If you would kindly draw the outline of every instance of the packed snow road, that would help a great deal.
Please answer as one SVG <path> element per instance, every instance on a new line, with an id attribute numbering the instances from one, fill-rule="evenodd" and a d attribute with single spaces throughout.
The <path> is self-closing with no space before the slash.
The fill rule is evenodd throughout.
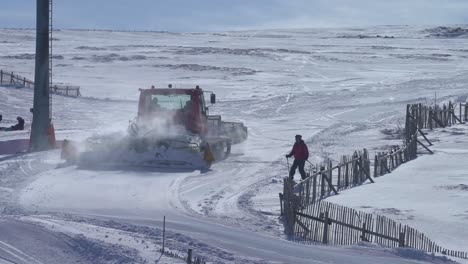
<path id="1" fill-rule="evenodd" d="M 445 100 L 465 101 L 468 94 L 464 86 L 468 79 L 464 39 L 428 39 L 421 28 L 383 27 L 357 30 L 298 30 L 191 34 L 62 31 L 57 33 L 55 52 L 61 56 L 56 59 L 55 80 L 82 86 L 82 93 L 89 98 L 53 97 L 53 115 L 58 138 L 66 138 L 82 141 L 96 133 L 125 132 L 130 119 L 136 115 L 138 88 L 172 83 L 177 87 L 200 87 L 216 92 L 219 100 L 210 110 L 212 114 L 222 114 L 223 120 L 244 122 L 249 129 L 248 141 L 233 147 L 232 154 L 227 160 L 214 164 L 209 172 L 123 169 L 95 170 L 73 166 L 63 167 L 57 151 L 5 158 L 0 163 L 3 177 L 0 187 L 4 215 L 22 216 L 14 221 L 36 225 L 52 232 L 65 233 L 73 237 L 80 234 L 86 237 L 86 245 L 100 245 L 119 256 L 131 256 L 135 262 L 154 261 L 159 243 L 163 215 L 168 219 L 167 227 L 171 232 L 171 250 L 183 252 L 190 247 L 210 261 L 218 263 L 416 263 L 424 262 L 443 263 L 444 259 L 425 256 L 411 251 L 389 250 L 367 245 L 345 248 L 302 245 L 287 241 L 279 217 L 278 193 L 288 166 L 284 156 L 290 149 L 295 134 L 302 134 L 311 151 L 311 161 L 315 163 L 326 157 L 337 159 L 342 155 L 364 147 L 374 151 L 396 141 L 386 140 L 380 130 L 395 128 L 403 116 L 405 103 L 433 100 L 436 92 L 438 101 Z M 0 30 L 0 37 L 9 41 L 0 43 L 3 66 L 24 75 L 32 74 L 34 65 L 27 55 L 33 53 L 33 41 L 24 40 L 24 35 L 33 35 L 32 31 L 14 30 Z M 0 106 L 4 117 L 22 115 L 30 124 L 31 91 L 3 87 L 0 91 Z M 153 244 L 147 248 L 121 241 L 139 236 Z M 123 236 L 123 240 L 110 240 L 100 233 L 106 227 Z M 25 137 L 27 132 L 0 134 L 0 140 Z M 38 256 L 38 251 L 14 245 L 27 255 Z M 396 35 L 396 39 L 382 39 L 373 37 L 383 32 Z M 367 34 L 370 38 L 360 39 L 356 34 Z M 115 261 L 102 258 L 101 264 Z M 118 248 L 108 248 L 115 243 L 119 244 Z M 8 227 L 11 222 L 7 221 L 1 224 Z"/>

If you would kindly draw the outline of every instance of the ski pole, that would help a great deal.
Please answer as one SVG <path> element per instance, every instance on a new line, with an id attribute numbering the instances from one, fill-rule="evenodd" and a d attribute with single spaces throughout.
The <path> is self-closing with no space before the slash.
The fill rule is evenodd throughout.
<path id="1" fill-rule="evenodd" d="M 313 164 L 308 160 L 306 160 L 311 166 L 315 168 L 315 165 Z"/>
<path id="2" fill-rule="evenodd" d="M 287 160 L 288 172 L 290 171 L 289 160 L 289 159 L 290 158 L 286 157 Z"/>

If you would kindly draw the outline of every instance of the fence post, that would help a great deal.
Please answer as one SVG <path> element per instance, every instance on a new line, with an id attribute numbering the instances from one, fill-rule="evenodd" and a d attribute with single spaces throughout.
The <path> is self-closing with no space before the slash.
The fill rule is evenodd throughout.
<path id="1" fill-rule="evenodd" d="M 377 175 L 378 161 L 377 154 L 375 154 L 374 165 L 374 178 L 378 177 L 380 175 Z"/>
<path id="2" fill-rule="evenodd" d="M 404 232 L 400 232 L 399 235 L 399 247 L 405 247 L 405 234 Z"/>
<path id="3" fill-rule="evenodd" d="M 455 112 L 455 104 L 450 101 L 450 111 L 449 113 L 452 124 L 456 124 L 456 121 L 454 117 L 455 115 L 456 117 Z"/>
<path id="4" fill-rule="evenodd" d="M 419 140 L 417 138 L 417 134 L 415 134 L 414 137 L 414 159 L 416 159 L 418 155 L 417 156 L 418 152 L 417 154 L 418 144 Z M 428 151 L 432 153 L 430 154 L 433 154 L 432 151 L 429 150 L 427 147 Z M 420 145 L 424 146 L 423 144 Z"/>
<path id="5" fill-rule="evenodd" d="M 286 218 L 287 224 L 287 228 L 288 236 L 293 237 L 294 237 L 295 216 L 295 212 L 299 205 L 298 202 L 298 198 L 294 193 L 293 188 L 293 184 L 292 180 L 289 179 L 289 177 L 285 177 L 287 178 L 284 178 L 284 190 L 283 197 L 284 213 Z"/>
<path id="6" fill-rule="evenodd" d="M 364 179 L 364 169 L 363 158 L 361 153 L 359 153 L 359 157 L 358 162 L 360 168 L 359 173 L 359 185 L 360 185 L 364 182 L 363 177 Z"/>
<path id="7" fill-rule="evenodd" d="M 464 110 L 462 110 L 462 106 L 463 108 L 464 106 L 461 102 L 460 104 L 460 120 L 465 121 L 465 117 L 463 116 L 464 112 Z"/>
<path id="8" fill-rule="evenodd" d="M 453 112 L 453 106 L 450 100 L 449 102 L 448 113 L 449 125 L 450 127 L 453 123 L 453 115 L 452 117 L 451 112 Z"/>
<path id="9" fill-rule="evenodd" d="M 358 169 L 359 171 L 358 161 L 356 161 L 357 155 L 357 154 L 355 151 L 354 154 L 352 156 L 352 174 L 351 172 L 352 178 L 352 185 L 353 187 L 357 185 L 359 172 Z"/>
<path id="10" fill-rule="evenodd" d="M 399 148 L 395 147 L 395 150 L 398 151 L 398 155 L 397 156 L 398 161 L 397 165 L 398 164 L 397 166 L 399 166 L 403 163 L 403 159 L 401 157 L 401 147 Z"/>
<path id="11" fill-rule="evenodd" d="M 192 249 L 188 249 L 187 264 L 192 264 Z"/>
<path id="12" fill-rule="evenodd" d="M 164 255 L 165 249 L 165 224 L 166 220 L 165 222 L 166 217 L 164 215 L 163 222 L 163 242 L 162 251 Z"/>
<path id="13" fill-rule="evenodd" d="M 447 126 L 446 111 L 446 106 L 444 103 L 443 106 L 441 109 L 441 116 L 442 114 L 440 121 L 441 119 L 442 124 L 445 126 Z"/>
<path id="14" fill-rule="evenodd" d="M 459 115 L 460 119 L 459 117 L 460 121 L 463 120 L 462 117 L 462 105 L 460 102 L 459 109 Z"/>
<path id="15" fill-rule="evenodd" d="M 440 123 L 438 127 L 444 127 L 443 118 L 443 108 L 441 107 L 439 107 L 438 112 L 439 112 L 438 115 L 438 119 Z"/>
<path id="16" fill-rule="evenodd" d="M 312 193 L 313 191 L 312 197 L 312 201 L 313 203 L 316 202 L 317 190 L 317 174 L 314 174 L 313 179 L 313 186 Z"/>
<path id="17" fill-rule="evenodd" d="M 385 167 L 385 161 L 386 163 L 385 159 L 386 153 L 384 152 L 382 153 L 380 153 L 380 160 L 379 158 L 380 164 L 379 162 L 380 170 L 380 176 L 382 176 L 386 174 Z"/>
<path id="18" fill-rule="evenodd" d="M 395 167 L 395 158 L 394 151 L 395 150 L 391 149 L 390 154 L 391 154 L 390 159 L 391 157 L 391 170 L 393 171 Z"/>
<path id="19" fill-rule="evenodd" d="M 345 169 L 344 177 L 345 183 L 345 188 L 348 188 L 349 186 L 349 164 L 348 159 L 345 155 L 344 160 L 346 162 Z"/>
<path id="20" fill-rule="evenodd" d="M 465 103 L 464 108 L 464 121 L 467 121 L 468 119 L 468 108 L 467 107 L 468 103 Z"/>
<path id="21" fill-rule="evenodd" d="M 429 121 L 428 119 L 429 123 L 429 126 L 430 130 L 433 130 L 433 119 L 432 115 L 433 117 L 433 112 L 432 108 L 429 108 Z"/>
<path id="22" fill-rule="evenodd" d="M 325 213 L 324 225 L 323 238 L 323 242 L 324 244 L 328 244 L 328 233 L 329 217 L 329 213 L 327 210 Z"/>
<path id="23" fill-rule="evenodd" d="M 341 170 L 343 161 L 341 160 L 342 161 L 338 164 L 339 166 L 338 165 L 337 181 L 337 190 L 341 190 L 341 181 L 342 183 L 341 179 L 342 175 Z"/>
<path id="24" fill-rule="evenodd" d="M 321 166 L 320 170 L 321 182 L 321 190 L 320 197 L 323 198 L 325 194 L 325 190 L 324 181 L 325 183 L 324 177 L 324 173 L 325 167 Z"/>
<path id="25" fill-rule="evenodd" d="M 367 241 L 365 242 L 369 241 L 366 237 L 366 223 L 363 223 L 362 231 L 361 236 L 362 241 Z"/>
<path id="26" fill-rule="evenodd" d="M 330 159 L 327 165 L 328 173 L 327 179 L 328 178 L 330 185 L 329 183 L 328 191 L 328 195 L 330 195 L 333 187 L 332 184 L 332 176 L 333 178 L 332 169 L 332 162 Z"/>
<path id="27" fill-rule="evenodd" d="M 0 85 L 4 84 L 3 83 L 3 72 L 4 71 L 0 70 Z"/>
<path id="28" fill-rule="evenodd" d="M 281 215 L 284 215 L 283 206 L 283 194 L 281 193 L 279 193 L 280 205 L 281 211 Z"/>
<path id="29" fill-rule="evenodd" d="M 405 127 L 405 139 L 407 143 L 409 141 L 410 129 L 409 131 L 410 121 L 410 116 L 409 118 L 410 112 L 409 114 L 410 110 L 410 104 L 407 104 L 406 109 Z"/>
<path id="30" fill-rule="evenodd" d="M 425 127 L 424 126 L 424 120 L 423 115 L 424 111 L 424 107 L 420 102 L 419 106 L 420 104 L 419 109 L 419 128 Z"/>

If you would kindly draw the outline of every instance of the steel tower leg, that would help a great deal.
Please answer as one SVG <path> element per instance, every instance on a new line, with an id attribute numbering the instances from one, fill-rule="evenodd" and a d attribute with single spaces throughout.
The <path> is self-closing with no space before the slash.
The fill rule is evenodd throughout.
<path id="1" fill-rule="evenodd" d="M 36 151 L 47 150 L 49 146 L 47 131 L 50 113 L 49 112 L 49 0 L 37 0 L 36 34 L 36 46 L 35 69 L 35 78 L 33 114 L 33 119 L 31 133 L 31 150 Z"/>

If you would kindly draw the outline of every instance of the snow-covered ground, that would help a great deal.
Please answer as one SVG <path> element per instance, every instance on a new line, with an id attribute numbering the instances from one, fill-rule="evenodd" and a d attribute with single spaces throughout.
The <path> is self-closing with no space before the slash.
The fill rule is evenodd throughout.
<path id="1" fill-rule="evenodd" d="M 331 197 L 328 201 L 356 208 L 364 211 L 387 216 L 406 224 L 416 227 L 445 247 L 455 250 L 467 251 L 468 245 L 468 231 L 465 227 L 468 217 L 468 211 L 466 205 L 468 201 L 468 166 L 466 162 L 468 155 L 468 139 L 467 135 L 468 129 L 465 125 L 459 125 L 449 128 L 441 129 L 428 135 L 435 145 L 431 147 L 435 155 L 424 155 L 413 161 L 405 164 L 390 174 L 376 179 L 377 184 L 366 185 L 356 190 L 348 190 L 335 197 Z"/>
<path id="2" fill-rule="evenodd" d="M 278 197 L 287 168 L 284 155 L 292 145 L 295 134 L 302 134 L 311 149 L 311 161 L 318 162 L 327 157 L 337 160 L 339 156 L 366 147 L 373 153 L 400 142 L 380 132 L 384 129 L 393 129 L 402 124 L 405 103 L 441 101 L 465 102 L 468 95 L 465 85 L 468 81 L 467 38 L 430 34 L 441 30 L 427 31 L 425 27 L 391 26 L 369 28 L 280 30 L 206 33 L 185 33 L 74 31 L 64 30 L 55 33 L 54 80 L 81 86 L 84 97 L 77 99 L 54 96 L 53 101 L 53 116 L 58 138 L 67 138 L 82 141 L 96 133 L 125 132 L 130 119 L 136 116 L 138 89 L 154 85 L 165 87 L 169 82 L 178 87 L 200 86 L 217 94 L 218 102 L 210 111 L 222 115 L 224 120 L 241 121 L 249 128 L 249 140 L 233 147 L 232 154 L 227 160 L 213 165 L 208 173 L 128 170 L 86 170 L 74 167 L 60 167 L 59 151 L 30 154 L 18 157 L 0 157 L 0 201 L 3 229 L 20 229 L 9 236 L 0 231 L 0 240 L 8 245 L 1 246 L 0 256 L 18 263 L 59 263 L 79 261 L 93 263 L 135 263 L 154 262 L 159 256 L 163 215 L 167 217 L 168 249 L 183 254 L 189 248 L 213 263 L 443 263 L 449 261 L 408 250 L 391 250 L 365 244 L 349 247 L 333 247 L 302 245 L 286 241 L 279 215 Z M 350 190 L 333 198 L 357 196 L 342 202 L 357 206 L 373 206 L 367 210 L 395 208 L 394 212 L 408 212 L 417 220 L 409 223 L 443 246 L 463 249 L 464 235 L 454 224 L 451 233 L 436 232 L 433 225 L 463 223 L 463 190 L 455 193 L 458 206 L 450 212 L 429 214 L 416 205 L 424 198 L 408 197 L 405 205 L 400 201 L 389 206 L 377 202 L 384 194 L 369 200 L 366 188 L 390 188 L 397 185 L 398 174 L 430 158 L 425 156 L 377 180 L 377 184 Z M 0 68 L 31 78 L 34 71 L 34 31 L 3 29 L 0 33 Z M 24 89 L 0 88 L 0 110 L 7 122 L 19 115 L 25 118 L 28 128 L 31 120 L 32 92 Z M 453 170 L 443 170 L 446 174 L 453 173 L 452 183 L 425 182 L 440 193 L 453 191 L 446 188 L 462 186 Z M 38 237 L 42 247 L 63 249 L 56 256 L 48 250 L 30 245 L 27 237 Z M 29 137 L 27 132 L 0 133 L 0 140 Z M 177 259 L 164 257 L 159 263 L 177 263 Z M 432 191 L 413 192 L 424 197 L 432 195 Z M 464 145 L 454 145 L 462 155 Z M 402 179 L 398 188 L 407 186 Z M 441 205 L 450 200 L 440 198 Z M 462 163 L 456 167 L 463 171 Z"/>

